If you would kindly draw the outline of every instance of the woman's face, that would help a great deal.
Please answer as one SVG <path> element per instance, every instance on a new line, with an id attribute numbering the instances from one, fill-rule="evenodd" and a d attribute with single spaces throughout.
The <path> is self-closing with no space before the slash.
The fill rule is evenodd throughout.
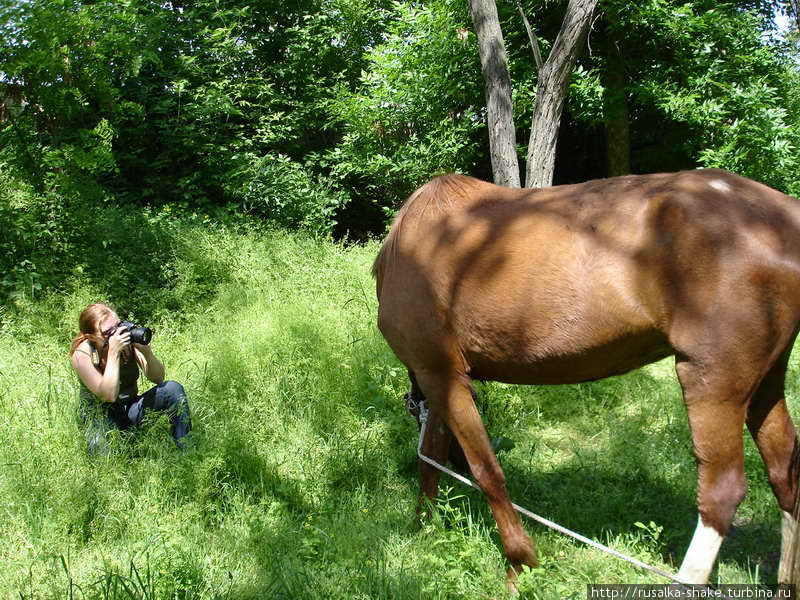
<path id="1" fill-rule="evenodd" d="M 115 312 L 112 312 L 99 323 L 98 332 L 104 346 L 106 344 L 110 336 L 113 335 L 114 331 L 121 321 Z"/>

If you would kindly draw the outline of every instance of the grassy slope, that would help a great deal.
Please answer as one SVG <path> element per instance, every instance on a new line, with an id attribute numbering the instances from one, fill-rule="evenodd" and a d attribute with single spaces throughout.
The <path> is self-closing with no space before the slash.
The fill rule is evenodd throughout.
<path id="1" fill-rule="evenodd" d="M 172 299 L 182 310 L 156 312 L 154 348 L 167 365 L 169 377 L 185 383 L 192 405 L 198 446 L 186 456 L 174 452 L 164 418 L 156 418 L 136 437 L 116 435 L 110 458 L 89 460 L 76 427 L 76 383 L 64 355 L 79 310 L 100 292 L 92 284 L 14 312 L 0 312 L 0 503 L 5 527 L 0 535 L 0 597 L 15 598 L 502 598 L 504 565 L 491 515 L 480 495 L 447 481 L 436 517 L 420 529 L 413 519 L 416 493 L 415 426 L 401 406 L 407 378 L 375 328 L 376 302 L 368 270 L 378 245 L 347 248 L 280 234 L 255 235 L 189 227 L 176 230 Z M 694 468 L 684 410 L 669 360 L 627 376 L 584 386 L 525 388 L 495 384 L 480 386 L 480 406 L 492 434 L 516 442 L 499 453 L 516 503 L 661 567 L 677 568 L 695 525 Z M 746 459 L 751 492 L 737 515 L 737 529 L 723 547 L 718 577 L 721 582 L 774 581 L 778 544 L 778 514 L 757 455 L 748 438 Z M 658 582 L 652 577 L 528 522 L 539 543 L 542 568 L 521 577 L 522 597 L 552 598 L 581 597 L 588 582 Z"/>

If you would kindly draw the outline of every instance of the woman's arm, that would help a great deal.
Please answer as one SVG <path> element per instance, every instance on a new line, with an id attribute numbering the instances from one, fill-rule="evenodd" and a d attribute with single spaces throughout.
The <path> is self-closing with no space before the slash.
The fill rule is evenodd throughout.
<path id="1" fill-rule="evenodd" d="M 90 354 L 80 348 L 74 352 L 71 361 L 73 368 L 83 383 L 89 390 L 103 401 L 111 403 L 115 402 L 119 393 L 119 358 L 120 350 L 129 342 L 129 334 L 126 330 L 112 336 L 109 340 L 109 348 L 104 372 L 100 373 L 92 362 Z"/>
<path id="2" fill-rule="evenodd" d="M 134 344 L 138 361 L 144 373 L 145 377 L 153 383 L 158 385 L 164 381 L 165 373 L 165 369 L 163 363 L 155 356 L 150 345 Z"/>

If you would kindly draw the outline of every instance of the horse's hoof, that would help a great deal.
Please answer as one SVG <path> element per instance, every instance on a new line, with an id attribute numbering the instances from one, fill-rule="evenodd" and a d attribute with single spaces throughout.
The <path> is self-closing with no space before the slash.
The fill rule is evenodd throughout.
<path id="1" fill-rule="evenodd" d="M 519 596 L 519 592 L 516 584 L 517 580 L 517 574 L 516 570 L 511 566 L 507 571 L 506 586 L 507 590 L 511 596 L 515 597 Z"/>

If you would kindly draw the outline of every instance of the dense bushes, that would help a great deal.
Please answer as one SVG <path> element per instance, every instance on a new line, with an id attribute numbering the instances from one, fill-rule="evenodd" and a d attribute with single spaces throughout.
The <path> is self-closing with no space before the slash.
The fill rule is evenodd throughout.
<path id="1" fill-rule="evenodd" d="M 72 178 L 56 175 L 49 177 L 50 184 L 45 191 L 37 191 L 33 185 L 12 176 L 6 165 L 0 163 L 0 220 L 3 224 L 3 234 L 0 238 L 0 295 L 6 299 L 38 297 L 48 287 L 59 284 L 76 269 L 80 270 L 83 260 L 78 261 L 79 247 L 85 243 L 88 252 L 100 250 L 101 240 L 105 240 L 105 230 L 99 226 L 93 230 L 92 226 L 101 214 L 102 192 L 91 179 L 83 178 Z"/>
<path id="2" fill-rule="evenodd" d="M 350 82 L 340 84 L 333 98 L 326 104 L 331 119 L 344 133 L 342 141 L 322 158 L 336 180 L 350 183 L 360 196 L 367 196 L 381 208 L 390 208 L 433 175 L 450 171 L 470 172 L 480 160 L 485 129 L 482 114 L 483 94 L 479 61 L 476 49 L 469 37 L 470 20 L 466 3 L 449 0 L 439 0 L 423 4 L 396 5 L 395 20 L 389 21 L 385 39 L 365 54 L 369 66 L 355 86 Z"/>
<path id="3" fill-rule="evenodd" d="M 52 190 L 40 193 L 0 170 L 0 216 L 5 233 L 0 239 L 0 272 L 2 276 L 1 298 L 21 309 L 38 299 L 58 294 L 71 293 L 82 287 L 91 289 L 96 298 L 111 301 L 150 316 L 161 311 L 170 311 L 186 305 L 187 294 L 192 297 L 189 306 L 204 302 L 210 290 L 229 278 L 231 273 L 225 253 L 208 253 L 204 247 L 204 229 L 212 221 L 209 215 L 200 215 L 174 205 L 148 210 L 138 206 L 113 203 L 97 187 L 76 188 L 72 179 L 64 186 L 54 185 Z M 253 227 L 235 216 L 219 213 L 213 218 L 217 229 Z"/>
<path id="4" fill-rule="evenodd" d="M 348 199 L 344 192 L 334 190 L 323 178 L 311 174 L 299 164 L 283 155 L 273 154 L 249 161 L 241 173 L 242 189 L 232 191 L 233 198 L 237 198 L 245 212 L 288 228 L 304 230 L 319 235 L 330 235 L 335 223 L 334 217 L 336 210 L 344 206 Z"/>
<path id="5" fill-rule="evenodd" d="M 308 0 L 254 9 L 247 2 L 65 1 L 0 2 L 0 103 L 0 211 L 6 230 L 0 241 L 0 296 L 7 298 L 65 286 L 65 280 L 111 249 L 120 263 L 116 272 L 169 288 L 169 238 L 147 224 L 129 222 L 130 206 L 150 206 L 152 216 L 169 211 L 210 216 L 225 225 L 245 213 L 271 226 L 359 240 L 384 231 L 387 218 L 416 186 L 439 172 L 456 170 L 490 179 L 482 79 L 468 5 L 455 0 L 409 3 L 380 0 Z M 564 183 L 604 175 L 609 97 L 627 105 L 632 170 L 644 172 L 699 166 L 725 167 L 794 194 L 799 192 L 800 101 L 797 71 L 788 46 L 770 34 L 770 2 L 627 2 L 607 0 L 596 15 L 586 52 L 579 59 L 564 119 L 556 180 Z M 536 68 L 514 3 L 499 3 L 514 85 L 514 109 L 520 146 L 524 145 L 533 108 Z M 563 17 L 563 4 L 526 0 L 521 7 L 531 16 L 546 53 Z M 130 236 L 149 236 L 158 256 L 146 270 L 165 273 L 143 276 L 129 272 L 124 247 Z"/>

